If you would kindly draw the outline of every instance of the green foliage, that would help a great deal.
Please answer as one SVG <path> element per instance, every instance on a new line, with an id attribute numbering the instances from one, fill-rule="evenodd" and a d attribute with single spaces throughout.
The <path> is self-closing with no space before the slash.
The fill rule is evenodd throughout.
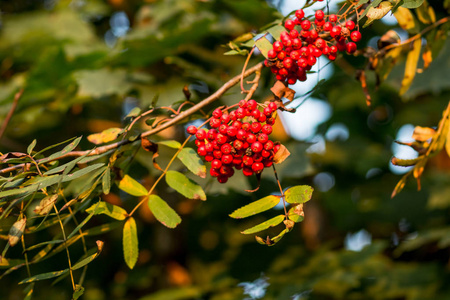
<path id="1" fill-rule="evenodd" d="M 156 195 L 149 195 L 147 203 L 150 210 L 158 221 L 165 226 L 171 228 L 175 228 L 181 221 L 180 216 L 162 199 Z"/>
<path id="2" fill-rule="evenodd" d="M 130 217 L 125 221 L 123 229 L 123 249 L 124 259 L 127 265 L 131 269 L 133 269 L 138 259 L 139 252 L 138 245 L 138 240 L 136 223 L 134 218 Z"/>

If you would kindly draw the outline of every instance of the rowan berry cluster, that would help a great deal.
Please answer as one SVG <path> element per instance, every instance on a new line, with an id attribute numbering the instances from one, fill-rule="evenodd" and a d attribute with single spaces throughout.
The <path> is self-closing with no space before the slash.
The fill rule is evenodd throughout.
<path id="1" fill-rule="evenodd" d="M 207 130 L 196 127 L 192 125 L 187 127 L 187 132 L 196 137 L 195 143 L 197 147 L 198 154 L 203 157 L 207 162 L 211 162 L 210 175 L 217 178 L 218 182 L 223 183 L 227 182 L 228 178 L 234 175 L 234 169 L 241 170 L 245 176 L 249 176 L 261 173 L 265 167 L 269 167 L 273 165 L 274 154 L 279 150 L 281 146 L 279 142 L 274 142 L 269 139 L 275 119 L 274 113 L 277 109 L 276 103 L 270 102 L 261 112 L 258 108 L 258 103 L 254 100 L 241 100 L 237 109 L 229 112 L 225 112 L 220 109 L 215 109 L 209 123 L 211 129 Z"/>
<path id="2" fill-rule="evenodd" d="M 304 10 L 300 9 L 295 12 L 296 19 L 286 19 L 284 26 L 287 31 L 282 32 L 280 36 L 280 41 L 273 42 L 273 49 L 268 51 L 268 59 L 264 61 L 266 66 L 271 67 L 271 71 L 276 75 L 277 80 L 285 81 L 289 84 L 294 84 L 297 80 L 301 81 L 305 81 L 307 77 L 306 74 L 317 61 L 317 58 L 323 55 L 331 60 L 335 60 L 339 51 L 345 51 L 349 54 L 355 53 L 357 47 L 356 42 L 361 41 L 361 34 L 358 30 L 354 30 L 356 26 L 354 22 L 349 19 L 343 27 L 338 23 L 338 16 L 334 14 L 327 15 L 321 10 L 315 11 L 315 18 L 313 22 L 305 18 Z"/>

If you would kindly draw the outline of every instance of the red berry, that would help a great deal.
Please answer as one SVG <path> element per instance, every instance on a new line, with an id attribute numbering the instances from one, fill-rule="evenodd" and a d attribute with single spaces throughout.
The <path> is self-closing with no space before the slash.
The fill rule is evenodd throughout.
<path id="1" fill-rule="evenodd" d="M 210 129 L 207 133 L 207 138 L 210 142 L 211 141 L 215 140 L 217 134 L 217 130 L 215 129 Z"/>
<path id="2" fill-rule="evenodd" d="M 326 44 L 326 42 L 321 38 L 317 38 L 315 42 L 316 43 L 314 43 L 317 48 L 322 49 Z"/>
<path id="3" fill-rule="evenodd" d="M 232 146 L 229 144 L 224 144 L 220 147 L 222 148 L 220 149 L 223 154 L 230 154 L 232 150 Z"/>
<path id="4" fill-rule="evenodd" d="M 246 139 L 247 135 L 247 132 L 243 129 L 239 129 L 236 134 L 236 138 L 240 140 L 242 140 Z"/>
<path id="5" fill-rule="evenodd" d="M 255 162 L 252 166 L 252 171 L 256 172 L 254 173 L 258 173 L 262 172 L 263 168 L 264 170 L 264 166 L 263 164 L 259 162 Z"/>
<path id="6" fill-rule="evenodd" d="M 254 143 L 256 140 L 256 136 L 252 133 L 248 133 L 247 137 L 246 138 L 246 142 L 250 144 Z"/>
<path id="7" fill-rule="evenodd" d="M 261 129 L 263 133 L 268 135 L 272 133 L 272 126 L 268 124 L 266 124 L 261 128 L 263 129 Z"/>
<path id="8" fill-rule="evenodd" d="M 328 55 L 330 52 L 331 51 L 329 46 L 325 46 L 322 50 L 322 52 L 324 55 Z"/>
<path id="9" fill-rule="evenodd" d="M 316 29 L 311 29 L 310 32 L 310 38 L 314 40 L 315 39 L 318 37 L 318 33 Z"/>
<path id="10" fill-rule="evenodd" d="M 220 126 L 220 119 L 212 118 L 210 121 L 210 125 L 212 128 L 216 128 Z"/>
<path id="11" fill-rule="evenodd" d="M 222 155 L 223 155 L 221 151 L 220 150 L 217 150 L 213 151 L 213 154 L 214 158 L 219 159 L 221 159 Z"/>
<path id="12" fill-rule="evenodd" d="M 349 30 L 353 30 L 355 27 L 355 23 L 351 20 L 349 20 L 345 23 L 345 27 L 349 29 Z"/>
<path id="13" fill-rule="evenodd" d="M 265 146 L 263 146 L 266 151 L 272 150 L 274 145 L 273 141 L 269 140 L 263 145 Z"/>
<path id="14" fill-rule="evenodd" d="M 218 177 L 220 175 L 218 167 L 217 169 L 213 168 L 211 168 L 210 171 L 210 175 L 213 177 Z"/>
<path id="15" fill-rule="evenodd" d="M 317 10 L 315 13 L 315 18 L 319 20 L 322 20 L 324 17 L 324 12 L 321 10 Z"/>
<path id="16" fill-rule="evenodd" d="M 357 42 L 359 42 L 361 40 L 362 36 L 360 32 L 358 31 L 354 31 L 350 34 L 352 35 L 350 36 L 352 41 Z"/>
<path id="17" fill-rule="evenodd" d="M 243 167 L 243 174 L 248 177 L 253 175 L 253 171 L 252 171 L 251 167 Z"/>
<path id="18" fill-rule="evenodd" d="M 314 22 L 316 25 L 316 27 L 321 27 L 325 24 L 325 20 L 323 19 L 319 20 L 317 18 Z"/>
<path id="19" fill-rule="evenodd" d="M 288 57 L 283 60 L 283 65 L 285 68 L 290 69 L 292 67 L 293 63 L 293 62 L 292 58 Z"/>
<path id="20" fill-rule="evenodd" d="M 228 164 L 232 163 L 233 159 L 233 156 L 230 154 L 224 154 L 221 159 L 222 163 L 224 164 Z"/>
<path id="21" fill-rule="evenodd" d="M 267 116 L 271 116 L 272 112 L 273 111 L 269 108 L 271 107 L 265 107 L 263 111 L 264 115 Z"/>
<path id="22" fill-rule="evenodd" d="M 227 133 L 228 136 L 233 137 L 236 135 L 238 129 L 236 127 L 232 126 L 228 126 L 227 129 L 226 133 Z"/>
<path id="23" fill-rule="evenodd" d="M 299 20 L 304 18 L 305 14 L 303 10 L 304 9 L 300 9 L 296 11 L 295 14 L 295 15 Z"/>
<path id="24" fill-rule="evenodd" d="M 272 112 L 276 111 L 278 107 L 276 103 L 274 102 L 270 102 L 268 105 L 268 106 L 272 111 Z"/>
<path id="25" fill-rule="evenodd" d="M 207 156 L 206 154 L 204 158 L 207 162 L 211 162 L 214 158 L 212 154 L 211 156 L 211 153 L 207 153 Z"/>
<path id="26" fill-rule="evenodd" d="M 304 30 L 309 30 L 311 26 L 311 22 L 309 20 L 305 20 L 301 22 L 301 28 Z"/>
<path id="27" fill-rule="evenodd" d="M 300 35 L 304 38 L 306 39 L 307 38 L 310 36 L 310 32 L 307 30 L 301 30 Z"/>
<path id="28" fill-rule="evenodd" d="M 188 131 L 186 132 L 192 135 L 196 134 L 197 130 L 197 127 L 193 125 L 189 125 L 191 126 L 188 126 L 186 131 Z"/>
<path id="29" fill-rule="evenodd" d="M 230 120 L 230 117 L 228 113 L 224 113 L 220 118 L 221 122 L 225 124 L 228 124 Z"/>
<path id="30" fill-rule="evenodd" d="M 287 30 L 291 30 L 294 29 L 295 25 L 295 22 L 290 19 L 289 19 L 287 20 L 286 20 L 284 25 Z"/>
<path id="31" fill-rule="evenodd" d="M 208 152 L 212 152 L 214 149 L 213 144 L 211 143 L 206 143 L 205 146 L 204 145 L 206 151 Z"/>
<path id="32" fill-rule="evenodd" d="M 286 52 L 282 51 L 278 53 L 277 57 L 279 60 L 283 60 L 286 56 Z"/>
<path id="33" fill-rule="evenodd" d="M 346 45 L 346 50 L 348 54 L 351 54 L 355 52 L 357 48 L 357 45 L 353 42 L 348 42 Z"/>
<path id="34" fill-rule="evenodd" d="M 228 180 L 228 176 L 224 175 L 219 175 L 217 178 L 218 182 L 224 184 L 222 183 L 226 183 Z"/>
<path id="35" fill-rule="evenodd" d="M 257 139 L 260 143 L 265 144 L 268 140 L 268 135 L 265 133 L 260 133 L 257 138 Z"/>
<path id="36" fill-rule="evenodd" d="M 214 118 L 218 118 L 217 119 L 221 117 L 223 113 L 220 109 L 219 110 L 218 108 L 214 110 L 212 114 Z"/>
<path id="37" fill-rule="evenodd" d="M 254 153 L 256 153 L 261 152 L 263 149 L 263 144 L 261 142 L 257 141 L 253 143 L 252 142 L 251 149 Z"/>
<path id="38" fill-rule="evenodd" d="M 251 125 L 251 131 L 255 133 L 258 133 L 260 131 L 262 126 L 261 125 L 259 122 L 253 122 Z"/>
<path id="39" fill-rule="evenodd" d="M 275 59 L 277 56 L 277 54 L 275 50 L 271 49 L 267 52 L 269 53 L 267 54 L 269 59 Z"/>
<path id="40" fill-rule="evenodd" d="M 200 156 L 204 156 L 208 153 L 207 152 L 205 148 L 205 146 L 200 146 L 201 147 L 198 147 L 197 152 Z"/>
<path id="41" fill-rule="evenodd" d="M 195 133 L 197 139 L 200 140 L 204 140 L 206 137 L 206 131 L 203 129 L 199 129 L 198 131 L 197 129 L 196 135 Z"/>
<path id="42" fill-rule="evenodd" d="M 279 52 L 283 50 L 283 46 L 281 42 L 279 41 L 275 41 L 273 44 L 273 50 L 276 50 L 274 51 Z"/>
<path id="43" fill-rule="evenodd" d="M 330 31 L 333 27 L 332 23 L 330 22 L 325 22 L 323 26 L 323 30 L 326 31 Z"/>
<path id="44" fill-rule="evenodd" d="M 335 14 L 331 14 L 329 17 L 329 21 L 334 23 L 335 22 L 337 21 L 337 16 Z"/>
<path id="45" fill-rule="evenodd" d="M 218 144 L 225 144 L 227 141 L 228 140 L 227 136 L 224 135 L 220 133 L 219 132 L 216 136 L 216 140 Z"/>
<path id="46" fill-rule="evenodd" d="M 337 25 L 338 26 L 335 26 L 331 29 L 330 34 L 331 37 L 338 37 L 340 35 L 341 31 L 341 27 Z"/>
<path id="47" fill-rule="evenodd" d="M 292 42 L 293 44 L 293 40 L 297 38 L 298 38 L 299 34 L 299 32 L 297 30 L 293 29 L 289 32 L 289 36 L 292 40 Z"/>
<path id="48" fill-rule="evenodd" d="M 221 160 L 217 159 L 214 159 L 211 163 L 211 167 L 217 169 L 219 169 L 222 165 L 222 164 Z"/>
<path id="49" fill-rule="evenodd" d="M 330 52 L 333 53 L 337 53 L 338 49 L 337 46 L 333 45 L 330 47 Z"/>
<path id="50" fill-rule="evenodd" d="M 250 110 L 252 110 L 256 109 L 257 105 L 257 102 L 256 101 L 251 99 L 252 100 L 248 100 L 247 104 L 247 108 Z"/>
<path id="51" fill-rule="evenodd" d="M 234 140 L 233 142 L 233 146 L 236 150 L 240 150 L 244 148 L 243 147 L 244 143 L 240 140 Z"/>
<path id="52" fill-rule="evenodd" d="M 273 147 L 274 153 L 277 153 L 281 147 L 281 145 L 279 144 L 274 145 L 274 149 Z"/>

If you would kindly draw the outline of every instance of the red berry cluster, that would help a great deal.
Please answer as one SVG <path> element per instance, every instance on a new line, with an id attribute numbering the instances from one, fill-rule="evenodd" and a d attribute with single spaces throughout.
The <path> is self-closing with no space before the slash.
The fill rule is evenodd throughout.
<path id="1" fill-rule="evenodd" d="M 280 37 L 280 41 L 274 41 L 272 49 L 268 51 L 268 59 L 264 61 L 266 66 L 271 67 L 271 71 L 276 75 L 277 80 L 283 81 L 287 80 L 288 84 L 294 84 L 297 80 L 306 81 L 306 72 L 310 70 L 312 66 L 316 64 L 317 58 L 324 54 L 329 60 L 335 60 L 337 56 L 338 51 L 345 51 L 349 54 L 353 53 L 357 50 L 356 42 L 361 41 L 361 34 L 358 30 L 353 31 L 356 26 L 354 22 L 350 20 L 346 22 L 344 26 L 337 24 L 338 18 L 335 14 L 326 16 L 322 10 L 315 11 L 315 19 L 313 23 L 305 18 L 305 12 L 301 9 L 295 12 L 296 20 L 286 19 L 284 26 L 287 30 L 281 33 Z M 299 31 L 295 27 L 300 26 Z"/>
<path id="2" fill-rule="evenodd" d="M 209 123 L 211 129 L 207 130 L 198 128 L 192 125 L 187 127 L 187 132 L 196 137 L 195 143 L 197 147 L 198 154 L 211 164 L 210 175 L 217 178 L 218 182 L 223 183 L 227 182 L 228 178 L 234 175 L 234 168 L 238 170 L 242 170 L 244 175 L 248 176 L 261 173 L 265 167 L 270 167 L 273 163 L 274 155 L 281 147 L 279 142 L 274 142 L 269 139 L 275 119 L 274 113 L 277 109 L 276 103 L 270 102 L 261 112 L 258 108 L 258 103 L 254 100 L 241 100 L 237 109 L 229 112 L 225 112 L 219 109 L 215 109 Z"/>

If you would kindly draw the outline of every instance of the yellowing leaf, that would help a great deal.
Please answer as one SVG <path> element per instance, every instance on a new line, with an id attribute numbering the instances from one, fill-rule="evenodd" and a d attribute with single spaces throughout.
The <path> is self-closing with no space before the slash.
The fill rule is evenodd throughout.
<path id="1" fill-rule="evenodd" d="M 164 225 L 170 228 L 175 228 L 181 221 L 180 216 L 167 204 L 168 203 L 156 195 L 150 195 L 148 199 L 148 205 L 155 218 Z"/>
<path id="2" fill-rule="evenodd" d="M 231 214 L 230 213 L 230 217 L 238 219 L 241 218 L 245 218 L 262 212 L 268 210 L 272 208 L 278 204 L 280 200 L 279 196 L 270 195 L 263 198 L 259 200 L 253 202 L 236 210 Z"/>
<path id="3" fill-rule="evenodd" d="M 98 203 L 94 204 L 85 211 L 90 214 L 90 213 L 94 212 L 95 215 L 102 214 L 104 214 L 108 216 L 117 220 L 124 220 L 127 216 L 128 215 L 126 211 L 122 208 L 118 206 L 105 202 L 101 201 Z"/>
<path id="4" fill-rule="evenodd" d="M 428 44 L 425 48 L 424 52 L 422 54 L 422 58 L 424 62 L 424 69 L 427 69 L 431 63 L 433 58 L 432 57 L 432 50 L 430 46 Z"/>
<path id="5" fill-rule="evenodd" d="M 416 140 L 417 141 L 425 142 L 432 138 L 436 133 L 436 131 L 432 128 L 426 127 L 416 126 L 413 133 L 412 138 Z"/>
<path id="6" fill-rule="evenodd" d="M 131 195 L 136 196 L 143 196 L 147 195 L 147 189 L 134 179 L 128 175 L 125 175 L 122 180 L 118 183 L 118 187 L 122 190 Z"/>
<path id="7" fill-rule="evenodd" d="M 177 157 L 190 171 L 196 175 L 201 177 L 204 178 L 206 177 L 206 167 L 203 162 L 197 154 L 197 153 L 194 149 L 187 147 L 181 150 Z"/>
<path id="8" fill-rule="evenodd" d="M 96 145 L 110 142 L 118 138 L 118 136 L 124 132 L 125 131 L 121 128 L 109 128 L 109 129 L 102 131 L 102 132 L 89 135 L 87 138 L 90 142 L 96 144 Z"/>
<path id="9" fill-rule="evenodd" d="M 266 59 L 267 57 L 268 59 L 268 51 L 272 49 L 273 47 L 269 40 L 264 36 L 256 40 L 255 44 L 256 46 Z"/>
<path id="10" fill-rule="evenodd" d="M 26 217 L 24 216 L 23 218 L 15 222 L 10 229 L 8 236 L 8 238 L 10 246 L 15 246 L 18 242 L 22 236 L 26 225 Z"/>
<path id="11" fill-rule="evenodd" d="M 418 18 L 422 23 L 426 24 L 430 24 L 436 22 L 436 19 L 434 9 L 430 6 L 429 5 L 427 1 L 425 0 L 422 5 L 417 8 L 416 9 L 416 13 Z"/>
<path id="12" fill-rule="evenodd" d="M 381 19 L 383 17 L 390 11 L 392 7 L 391 3 L 387 1 L 383 1 L 376 7 L 370 7 L 367 12 L 366 17 L 367 15 L 367 20 L 363 27 L 367 27 L 369 25 L 375 20 Z"/>
<path id="13" fill-rule="evenodd" d="M 300 186 L 295 186 L 290 188 L 285 192 L 285 196 L 286 202 L 293 204 L 294 203 L 304 203 L 310 200 L 314 189 L 310 186 L 306 185 L 298 185 Z"/>
<path id="14" fill-rule="evenodd" d="M 34 209 L 34 212 L 39 215 L 47 215 L 51 210 L 56 202 L 58 196 L 57 194 L 55 195 L 51 195 L 46 197 L 41 200 L 39 205 Z"/>
<path id="15" fill-rule="evenodd" d="M 266 221 L 253 227 L 252 227 L 241 232 L 243 234 L 251 234 L 265 230 L 271 227 L 277 226 L 278 225 L 284 221 L 285 217 L 284 215 L 279 215 Z"/>
<path id="16" fill-rule="evenodd" d="M 400 95 L 403 95 L 408 90 L 412 83 L 416 73 L 418 60 L 419 60 L 421 49 L 421 43 L 422 43 L 421 39 L 418 39 L 413 42 L 412 47 L 407 56 L 405 70 L 404 77 L 402 81 L 400 91 Z"/>
<path id="17" fill-rule="evenodd" d="M 303 204 L 299 204 L 294 206 L 289 209 L 288 216 L 289 220 L 296 222 L 294 223 L 302 222 L 304 218 Z"/>
<path id="18" fill-rule="evenodd" d="M 394 14 L 401 28 L 408 31 L 412 33 L 418 33 L 419 31 L 419 25 L 415 19 L 413 15 L 409 9 L 403 7 L 399 7 Z"/>
<path id="19" fill-rule="evenodd" d="M 138 245 L 137 229 L 135 219 L 131 217 L 124 223 L 123 234 L 123 247 L 124 259 L 129 268 L 133 269 L 138 259 L 139 252 Z"/>
<path id="20" fill-rule="evenodd" d="M 283 162 L 290 154 L 289 150 L 283 145 L 279 145 L 281 146 L 279 150 L 275 153 L 274 158 L 273 160 L 275 164 L 279 164 Z"/>

